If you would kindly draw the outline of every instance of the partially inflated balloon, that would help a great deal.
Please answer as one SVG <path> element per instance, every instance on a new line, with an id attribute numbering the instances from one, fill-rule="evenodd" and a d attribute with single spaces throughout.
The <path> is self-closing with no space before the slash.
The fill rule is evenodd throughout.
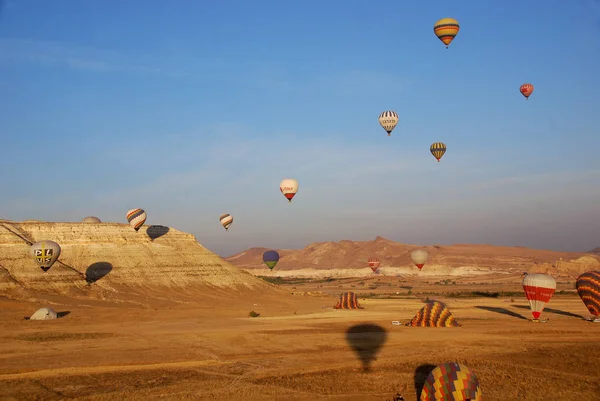
<path id="1" fill-rule="evenodd" d="M 281 181 L 280 186 L 280 190 L 281 192 L 288 200 L 290 203 L 297 192 L 299 187 L 298 182 L 294 179 L 285 179 Z"/>
<path id="2" fill-rule="evenodd" d="M 391 132 L 393 131 L 397 124 L 399 120 L 398 114 L 393 111 L 389 110 L 381 113 L 378 120 L 380 124 L 388 134 L 388 136 L 391 136 Z"/>
<path id="3" fill-rule="evenodd" d="M 132 209 L 128 211 L 126 216 L 129 223 L 133 228 L 137 231 L 142 227 L 146 220 L 147 216 L 146 212 L 142 209 L 138 208 L 136 209 Z"/>
<path id="4" fill-rule="evenodd" d="M 60 246 L 56 242 L 48 240 L 42 240 L 31 245 L 30 251 L 30 255 L 33 257 L 35 261 L 44 272 L 48 271 L 56 261 L 60 255 L 61 251 Z"/>
<path id="5" fill-rule="evenodd" d="M 446 46 L 447 49 L 451 43 L 458 33 L 460 28 L 458 21 L 452 18 L 444 18 L 437 21 L 434 25 L 434 33 Z"/>
<path id="6" fill-rule="evenodd" d="M 379 266 L 380 266 L 380 262 L 378 258 L 374 257 L 370 257 L 368 261 L 369 267 L 371 268 L 373 272 L 376 272 Z"/>
<path id="7" fill-rule="evenodd" d="M 427 261 L 429 256 L 427 251 L 423 249 L 419 249 L 414 251 L 411 253 L 411 258 L 414 264 L 417 266 L 420 271 L 424 265 Z"/>
<path id="8" fill-rule="evenodd" d="M 280 257 L 277 251 L 271 250 L 269 251 L 264 252 L 263 257 L 263 261 L 271 270 L 276 266 L 278 262 Z"/>
<path id="9" fill-rule="evenodd" d="M 600 317 L 600 271 L 589 271 L 579 276 L 576 281 L 576 288 L 580 297 L 591 314 L 597 318 Z"/>
<path id="10" fill-rule="evenodd" d="M 445 144 L 441 142 L 435 142 L 430 146 L 430 150 L 431 154 L 437 159 L 438 163 L 442 157 L 445 153 L 447 148 Z"/>
<path id="11" fill-rule="evenodd" d="M 482 393 L 478 379 L 474 372 L 464 365 L 457 363 L 445 363 L 432 370 L 426 379 L 421 392 L 420 401 L 482 401 Z"/>
<path id="12" fill-rule="evenodd" d="M 227 232 L 228 229 L 231 225 L 233 221 L 233 217 L 229 214 L 222 214 L 219 219 L 220 221 L 220 222 Z"/>
<path id="13" fill-rule="evenodd" d="M 101 223 L 101 220 L 98 218 L 94 216 L 89 216 L 82 219 L 83 224 L 84 223 Z"/>
<path id="14" fill-rule="evenodd" d="M 541 313 L 553 295 L 556 289 L 556 282 L 553 277 L 545 274 L 531 274 L 525 273 L 522 282 L 523 287 L 530 305 L 534 321 L 539 321 Z"/>
<path id="15" fill-rule="evenodd" d="M 528 97 L 532 94 L 534 90 L 534 86 L 532 84 L 526 83 L 520 86 L 520 91 L 523 96 L 528 100 Z"/>

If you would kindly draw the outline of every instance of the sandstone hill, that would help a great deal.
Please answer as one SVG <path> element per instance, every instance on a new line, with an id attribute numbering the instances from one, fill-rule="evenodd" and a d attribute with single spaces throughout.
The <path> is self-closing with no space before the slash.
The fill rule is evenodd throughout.
<path id="1" fill-rule="evenodd" d="M 0 295 L 15 299 L 32 299 L 39 295 L 77 297 L 138 303 L 142 304 L 145 298 L 173 299 L 174 295 L 198 299 L 198 293 L 203 297 L 238 297 L 245 292 L 278 293 L 277 288 L 233 266 L 198 243 L 193 235 L 163 226 L 143 226 L 137 233 L 128 224 L 110 223 L 71 223 L 31 221 L 19 222 L 0 220 Z M 29 244 L 44 239 L 53 240 L 61 246 L 62 251 L 59 259 L 46 274 L 29 257 Z"/>
<path id="2" fill-rule="evenodd" d="M 370 257 L 378 257 L 381 263 L 380 270 L 385 273 L 404 273 L 415 274 L 418 270 L 413 267 L 409 253 L 422 246 L 401 244 L 381 237 L 371 241 L 344 241 L 314 243 L 300 250 L 279 250 L 281 258 L 274 272 L 269 272 L 262 263 L 262 254 L 267 248 L 252 248 L 227 258 L 229 262 L 254 274 L 269 275 L 298 275 L 329 276 L 366 275 L 372 271 L 367 266 L 367 262 Z M 600 259 L 594 255 L 533 249 L 518 246 L 512 247 L 485 245 L 465 245 L 460 244 L 447 246 L 436 245 L 423 247 L 429 252 L 430 258 L 427 267 L 422 270 L 423 274 L 463 274 L 496 272 L 517 273 L 525 271 L 543 272 L 548 271 L 571 276 L 593 268 L 600 268 Z"/>

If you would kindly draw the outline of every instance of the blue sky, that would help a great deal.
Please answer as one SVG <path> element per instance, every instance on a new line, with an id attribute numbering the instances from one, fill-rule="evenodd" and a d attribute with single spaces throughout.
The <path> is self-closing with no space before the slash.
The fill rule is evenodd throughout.
<path id="1" fill-rule="evenodd" d="M 485 243 L 580 251 L 600 245 L 600 178 L 598 112 L 600 45 L 600 1 L 486 2 L 478 0 L 413 2 L 344 0 L 288 2 L 269 0 L 216 2 L 184 0 L 170 2 L 153 0 L 85 2 L 75 1 L 5 0 L 0 20 L 0 217 L 16 220 L 77 221 L 90 214 L 107 221 L 125 222 L 126 210 L 140 206 L 148 212 L 147 224 L 162 224 L 193 233 L 204 246 L 226 256 L 252 246 L 299 248 L 316 241 L 373 239 L 377 235 L 410 244 Z M 448 51 L 433 33 L 433 23 L 443 17 L 456 17 L 462 28 Z M 379 112 L 390 109 L 399 113 L 400 122 L 389 138 L 377 122 Z M 279 193 L 279 182 L 287 177 L 298 179 L 300 189 L 291 205 Z M 430 143 L 443 140 L 449 148 L 439 165 L 428 151 Z M 230 212 L 235 220 L 228 233 L 219 225 L 218 216 Z M 526 81 L 536 86 L 528 102 L 517 90 Z"/>

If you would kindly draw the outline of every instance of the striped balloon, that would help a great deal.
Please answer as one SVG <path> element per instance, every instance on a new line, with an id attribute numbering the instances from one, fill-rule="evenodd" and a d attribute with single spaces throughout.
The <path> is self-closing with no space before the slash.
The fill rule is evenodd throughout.
<path id="1" fill-rule="evenodd" d="M 231 225 L 233 221 L 233 217 L 229 214 L 222 214 L 219 218 L 220 222 L 227 232 L 228 229 Z"/>
<path id="2" fill-rule="evenodd" d="M 526 83 L 522 85 L 521 85 L 519 91 L 520 89 L 521 94 L 528 100 L 528 98 L 532 93 L 534 91 L 534 87 L 532 84 Z"/>
<path id="3" fill-rule="evenodd" d="M 600 315 L 600 271 L 589 271 L 579 276 L 576 281 L 576 288 L 579 295 L 591 314 L 598 318 Z"/>
<path id="4" fill-rule="evenodd" d="M 534 321 L 539 321 L 539 318 L 543 310 L 552 297 L 556 289 L 556 282 L 553 277 L 545 274 L 529 274 L 525 273 L 522 282 L 523 287 L 530 305 Z"/>
<path id="5" fill-rule="evenodd" d="M 445 153 L 447 148 L 445 144 L 441 142 L 435 142 L 430 146 L 430 150 L 431 154 L 437 159 L 438 163 L 442 157 Z"/>
<path id="6" fill-rule="evenodd" d="M 399 120 L 398 114 L 394 111 L 389 110 L 381 113 L 378 120 L 380 124 L 388 134 L 388 136 L 391 136 L 391 132 L 393 131 L 397 124 Z"/>
<path id="7" fill-rule="evenodd" d="M 407 325 L 415 327 L 460 327 L 459 323 L 454 318 L 447 306 L 441 302 L 437 301 L 430 301 L 424 306 L 419 311 Z"/>
<path id="8" fill-rule="evenodd" d="M 378 258 L 376 257 L 371 257 L 370 259 L 369 257 L 368 264 L 370 268 L 371 268 L 373 272 L 375 272 L 377 271 L 379 266 L 380 266 L 380 262 Z"/>
<path id="9" fill-rule="evenodd" d="M 444 18 L 437 21 L 434 25 L 434 33 L 446 46 L 447 49 L 451 43 L 458 33 L 460 28 L 458 21 L 452 18 Z"/>
<path id="10" fill-rule="evenodd" d="M 445 363 L 433 369 L 427 378 L 423 386 L 420 397 L 420 401 L 482 401 L 482 392 L 480 388 L 479 380 L 474 372 L 464 365 L 457 363 Z"/>
<path id="11" fill-rule="evenodd" d="M 129 223 L 135 230 L 136 232 L 142 227 L 145 222 L 147 218 L 147 213 L 142 209 L 138 208 L 136 209 L 132 209 L 128 211 L 126 216 Z"/>

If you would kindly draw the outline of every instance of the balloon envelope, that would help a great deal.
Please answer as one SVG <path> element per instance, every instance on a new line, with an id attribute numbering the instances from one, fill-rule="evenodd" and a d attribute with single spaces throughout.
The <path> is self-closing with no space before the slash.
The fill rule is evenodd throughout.
<path id="1" fill-rule="evenodd" d="M 451 43 L 458 33 L 460 28 L 458 21 L 452 18 L 444 18 L 437 21 L 434 25 L 434 33 L 446 46 L 447 49 L 450 43 Z"/>
<path id="2" fill-rule="evenodd" d="M 94 216 L 88 216 L 83 219 L 82 220 L 83 223 L 101 223 L 101 220 L 98 218 Z"/>
<path id="3" fill-rule="evenodd" d="M 423 386 L 420 397 L 420 401 L 462 401 L 466 400 L 477 401 L 482 401 L 482 396 L 479 381 L 474 372 L 464 365 L 457 363 L 446 363 L 438 366 L 430 372 Z"/>
<path id="4" fill-rule="evenodd" d="M 380 124 L 388 134 L 388 136 L 391 136 L 391 132 L 393 131 L 397 124 L 399 120 L 398 114 L 393 111 L 389 110 L 381 113 L 378 120 Z"/>
<path id="5" fill-rule="evenodd" d="M 556 282 L 553 277 L 545 274 L 526 274 L 523 278 L 522 283 L 527 299 L 528 299 L 534 320 L 538 320 L 543 310 L 555 292 L 556 286 Z"/>
<path id="6" fill-rule="evenodd" d="M 30 255 L 34 258 L 35 261 L 44 272 L 48 271 L 60 256 L 61 250 L 60 246 L 56 242 L 48 240 L 42 240 L 31 245 L 30 251 Z"/>
<path id="7" fill-rule="evenodd" d="M 427 251 L 423 249 L 419 249 L 414 251 L 411 253 L 411 258 L 414 264 L 421 270 L 424 265 L 427 261 L 429 256 Z"/>
<path id="8" fill-rule="evenodd" d="M 371 268 L 373 272 L 376 272 L 379 266 L 380 266 L 380 262 L 378 258 L 374 257 L 370 257 L 372 258 L 369 258 L 368 263 L 369 267 Z"/>
<path id="9" fill-rule="evenodd" d="M 445 153 L 447 148 L 445 144 L 441 142 L 435 142 L 430 146 L 430 150 L 431 154 L 437 159 L 438 163 L 442 157 Z"/>
<path id="10" fill-rule="evenodd" d="M 219 218 L 220 222 L 227 232 L 228 229 L 231 225 L 233 221 L 233 217 L 229 214 L 222 214 Z"/>
<path id="11" fill-rule="evenodd" d="M 263 253 L 263 262 L 272 270 L 277 264 L 280 258 L 280 257 L 277 251 L 271 250 Z"/>
<path id="12" fill-rule="evenodd" d="M 576 281 L 576 288 L 580 297 L 591 314 L 597 317 L 600 317 L 600 271 L 590 271 L 580 275 Z"/>
<path id="13" fill-rule="evenodd" d="M 298 182 L 294 179 L 285 179 L 281 181 L 280 186 L 280 190 L 281 192 L 288 200 L 290 203 L 297 192 L 299 187 Z"/>
<path id="14" fill-rule="evenodd" d="M 520 86 L 520 91 L 523 96 L 527 99 L 531 95 L 534 90 L 534 86 L 531 84 L 527 83 Z"/>
<path id="15" fill-rule="evenodd" d="M 146 212 L 142 209 L 138 208 L 134 209 L 132 209 L 128 211 L 126 216 L 129 223 L 133 228 L 137 231 L 142 227 L 146 220 L 147 216 Z"/>

